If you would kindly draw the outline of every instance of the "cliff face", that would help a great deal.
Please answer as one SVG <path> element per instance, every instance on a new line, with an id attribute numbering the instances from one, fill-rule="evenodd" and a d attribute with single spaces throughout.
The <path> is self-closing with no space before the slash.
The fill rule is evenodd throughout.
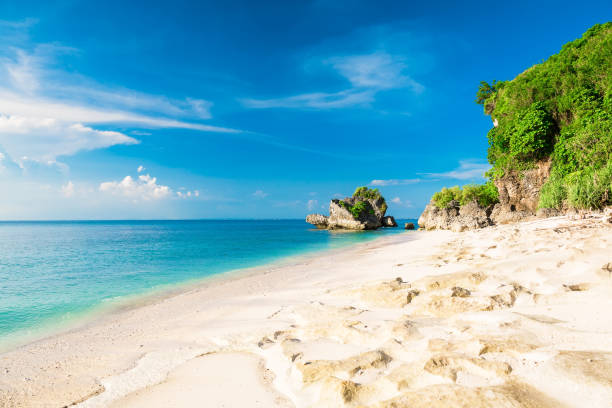
<path id="1" fill-rule="evenodd" d="M 439 208 L 432 202 L 427 205 L 424 211 L 419 218 L 418 223 L 421 228 L 429 230 L 436 229 L 446 229 L 459 232 L 464 230 L 482 228 L 494 224 L 490 217 L 493 207 L 492 205 L 485 208 L 480 207 L 477 202 L 473 201 L 462 206 L 456 201 L 452 201 L 444 208 Z"/>
<path id="2" fill-rule="evenodd" d="M 550 174 L 551 160 L 537 162 L 536 168 L 520 172 L 510 172 L 502 177 L 494 181 L 499 193 L 499 201 L 502 206 L 513 207 L 513 211 L 522 211 L 535 214 L 538 208 L 539 196 L 542 185 L 547 181 Z"/>
<path id="3" fill-rule="evenodd" d="M 529 68 L 509 81 L 481 82 L 475 100 L 493 120 L 493 126 L 487 134 L 489 148 L 487 158 L 492 167 L 488 173 L 498 194 L 495 201 L 500 201 L 491 209 L 483 208 L 491 225 L 518 221 L 538 215 L 551 216 L 567 211 L 601 209 L 612 204 L 612 105 L 609 98 L 612 91 L 612 82 L 603 80 L 612 74 L 610 62 L 612 55 L 612 22 L 594 25 L 578 39 L 564 45 L 559 52 L 545 61 Z M 468 228 L 486 223 L 479 222 L 480 214 L 474 215 L 475 219 L 462 217 L 460 208 L 449 203 L 449 196 L 465 204 L 475 198 L 483 206 L 492 202 L 479 200 L 478 185 L 469 189 L 477 194 L 465 194 L 457 187 L 439 192 L 425 210 L 419 223 L 424 228 Z"/>
<path id="4" fill-rule="evenodd" d="M 540 191 L 550 174 L 551 160 L 538 162 L 535 168 L 521 172 L 510 172 L 494 182 L 499 194 L 499 204 L 483 207 L 474 201 L 462 206 L 456 201 L 452 201 L 444 208 L 439 208 L 432 202 L 428 204 L 418 221 L 420 227 L 426 229 L 447 229 L 457 231 L 480 228 L 492 225 L 516 222 L 540 215 L 545 216 L 557 215 L 558 211 L 538 211 L 538 207 Z"/>

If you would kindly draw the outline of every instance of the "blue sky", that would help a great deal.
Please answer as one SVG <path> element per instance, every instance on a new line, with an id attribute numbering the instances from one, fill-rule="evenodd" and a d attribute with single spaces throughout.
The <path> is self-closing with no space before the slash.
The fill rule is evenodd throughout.
<path id="1" fill-rule="evenodd" d="M 357 185 L 378 186 L 390 203 L 388 212 L 399 217 L 418 217 L 432 194 L 443 186 L 481 182 L 486 167 L 486 134 L 492 124 L 473 99 L 479 80 L 507 80 L 558 51 L 563 44 L 578 37 L 591 26 L 611 19 L 610 2 L 536 2 L 488 2 L 306 1 L 145 2 L 135 1 L 5 1 L 0 2 L 0 173 L 0 219 L 300 218 L 311 212 L 326 212 L 331 197 L 350 195 Z"/>

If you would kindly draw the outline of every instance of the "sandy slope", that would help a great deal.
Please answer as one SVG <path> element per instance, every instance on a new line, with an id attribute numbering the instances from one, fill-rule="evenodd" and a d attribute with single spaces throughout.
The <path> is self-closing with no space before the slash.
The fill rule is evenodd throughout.
<path id="1" fill-rule="evenodd" d="M 81 329 L 37 342 L 0 356 L 0 406 L 58 407 L 75 403 L 79 407 L 196 407 L 437 407 L 612 407 L 612 225 L 600 216 L 577 220 L 561 217 L 462 233 L 442 232 L 418 232 L 395 236 L 254 275 L 215 283 L 142 307 L 121 313 Z"/>

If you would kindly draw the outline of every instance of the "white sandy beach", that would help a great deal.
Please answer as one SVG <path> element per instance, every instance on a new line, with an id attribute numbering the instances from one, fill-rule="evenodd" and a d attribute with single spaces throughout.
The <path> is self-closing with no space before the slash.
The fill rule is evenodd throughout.
<path id="1" fill-rule="evenodd" d="M 612 225 L 601 214 L 580 219 L 558 217 L 459 233 L 440 231 L 399 234 L 255 274 L 221 280 L 136 308 L 117 313 L 81 328 L 53 336 L 0 355 L 0 407 L 381 407 L 611 407 L 612 401 Z"/>

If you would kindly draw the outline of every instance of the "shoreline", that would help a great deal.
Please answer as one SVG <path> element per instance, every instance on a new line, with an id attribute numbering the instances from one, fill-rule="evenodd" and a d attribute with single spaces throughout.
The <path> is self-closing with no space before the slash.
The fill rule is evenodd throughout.
<path id="1" fill-rule="evenodd" d="M 116 299 L 105 301 L 91 308 L 83 310 L 58 325 L 54 322 L 49 321 L 39 326 L 20 330 L 0 338 L 0 355 L 40 341 L 83 329 L 102 322 L 124 312 L 154 304 L 193 290 L 201 290 L 224 281 L 229 281 L 268 272 L 275 269 L 294 266 L 306 261 L 313 257 L 331 255 L 335 252 L 350 249 L 357 249 L 358 247 L 399 235 L 405 235 L 408 232 L 376 237 L 364 242 L 354 243 L 344 243 L 339 247 L 307 250 L 301 253 L 281 256 L 270 261 L 265 261 L 259 265 L 229 270 L 200 277 L 163 285 L 146 290 L 140 293 L 122 296 Z M 339 231 L 333 233 L 364 233 L 361 231 Z M 65 222 L 63 221 L 43 221 L 47 222 Z M 185 220 L 167 220 L 172 222 Z"/>
<path id="2" fill-rule="evenodd" d="M 13 407 L 66 406 L 89 407 L 136 407 L 189 406 L 205 400 L 212 406 L 252 406 L 251 394 L 265 407 L 392 407 L 459 406 L 461 400 L 484 406 L 603 406 L 612 401 L 612 317 L 607 312 L 612 306 L 612 279 L 602 266 L 609 265 L 612 242 L 612 225 L 596 217 L 579 220 L 557 217 L 466 232 L 434 231 L 394 235 L 313 255 L 302 261 L 191 289 L 136 308 L 125 310 L 89 325 L 0 354 L 0 406 Z"/>

